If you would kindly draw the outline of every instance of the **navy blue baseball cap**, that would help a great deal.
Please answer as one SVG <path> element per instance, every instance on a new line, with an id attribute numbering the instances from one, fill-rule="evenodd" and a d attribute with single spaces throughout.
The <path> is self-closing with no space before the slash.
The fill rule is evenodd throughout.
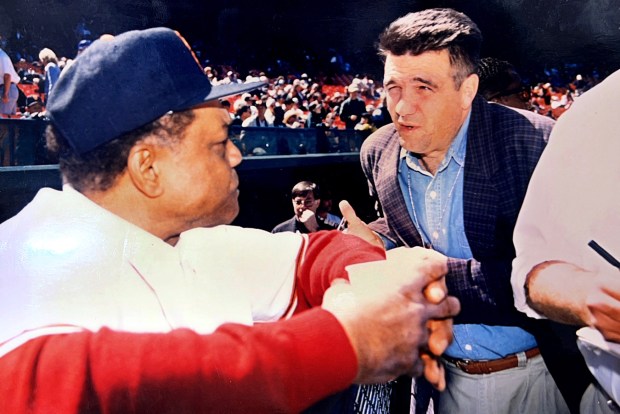
<path id="1" fill-rule="evenodd" d="M 49 119 L 77 153 L 83 154 L 127 133 L 151 122 L 171 111 L 183 111 L 209 101 L 250 91 L 264 86 L 266 82 L 240 83 L 212 85 L 187 43 L 177 32 L 167 28 L 154 28 L 145 30 L 127 32 L 117 36 L 94 41 L 61 75 L 49 96 L 46 108 Z"/>

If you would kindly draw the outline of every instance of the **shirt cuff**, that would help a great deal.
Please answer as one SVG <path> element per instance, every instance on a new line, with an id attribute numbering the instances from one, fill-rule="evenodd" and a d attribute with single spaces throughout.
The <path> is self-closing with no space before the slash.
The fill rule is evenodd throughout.
<path id="1" fill-rule="evenodd" d="M 397 247 L 397 245 L 395 242 L 388 238 L 377 232 L 374 233 L 377 234 L 381 240 L 384 246 L 385 251 L 393 249 Z"/>

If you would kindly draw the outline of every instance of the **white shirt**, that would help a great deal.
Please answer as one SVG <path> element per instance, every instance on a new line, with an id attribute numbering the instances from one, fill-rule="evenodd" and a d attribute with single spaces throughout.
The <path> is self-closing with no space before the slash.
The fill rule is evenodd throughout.
<path id="1" fill-rule="evenodd" d="M 0 324 L 0 356 L 31 338 L 49 333 L 70 332 L 81 329 L 96 331 L 103 326 L 118 330 L 137 332 L 165 332 L 185 326 L 201 333 L 209 333 L 225 322 L 235 322 L 250 325 L 255 321 L 273 321 L 283 317 L 293 298 L 296 261 L 304 236 L 292 233 L 274 235 L 264 231 L 227 226 L 193 229 L 183 234 L 175 247 L 106 210 L 66 185 L 61 192 L 42 188 L 31 203 L 15 217 L 0 225 Z"/>
<path id="2" fill-rule="evenodd" d="M 273 127 L 273 123 L 267 120 L 267 118 L 266 118 L 259 123 L 258 115 L 253 115 L 243 121 L 241 126 L 244 127 Z"/>
<path id="3" fill-rule="evenodd" d="M 578 98 L 569 111 L 562 115 L 553 129 L 548 146 L 544 152 L 532 176 L 524 202 L 515 228 L 514 239 L 517 255 L 513 263 L 512 282 L 516 308 L 532 317 L 542 317 L 526 304 L 523 287 L 526 276 L 535 265 L 548 260 L 561 260 L 573 263 L 588 270 L 614 269 L 587 245 L 590 240 L 594 240 L 615 256 L 620 258 L 620 105 L 620 72 L 616 72 L 599 85 Z"/>
<path id="4" fill-rule="evenodd" d="M 587 270 L 598 272 L 619 272 L 587 245 L 590 240 L 594 240 L 615 257 L 620 257 L 620 70 L 611 75 L 603 82 L 577 99 L 570 109 L 557 122 L 551 134 L 549 143 L 534 172 L 515 228 L 514 239 L 517 254 L 513 264 L 512 283 L 516 308 L 537 319 L 543 317 L 527 305 L 523 287 L 527 275 L 534 266 L 547 260 L 559 260 L 569 262 Z M 613 390 L 609 388 L 610 384 L 600 383 L 611 395 L 620 396 L 620 367 L 616 367 L 615 385 Z M 589 367 L 600 381 L 601 375 L 595 371 L 600 368 L 609 374 L 610 367 Z"/>
<path id="5" fill-rule="evenodd" d="M 11 74 L 11 82 L 17 84 L 20 80 L 19 76 L 15 70 L 14 66 L 8 55 L 0 48 L 0 84 L 4 83 L 3 79 L 5 74 Z"/>

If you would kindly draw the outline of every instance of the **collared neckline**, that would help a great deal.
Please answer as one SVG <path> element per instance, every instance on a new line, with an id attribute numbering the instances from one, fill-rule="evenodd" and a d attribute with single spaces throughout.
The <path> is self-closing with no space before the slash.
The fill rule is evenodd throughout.
<path id="1" fill-rule="evenodd" d="M 92 217 L 98 216 L 105 220 L 106 225 L 108 229 L 107 233 L 120 232 L 124 233 L 125 242 L 124 245 L 124 253 L 131 263 L 139 267 L 149 266 L 153 262 L 153 258 L 159 255 L 167 255 L 172 254 L 177 255 L 176 248 L 153 234 L 113 213 L 99 205 L 75 189 L 69 184 L 64 184 L 62 188 L 64 194 L 81 206 L 80 209 L 87 212 Z"/>

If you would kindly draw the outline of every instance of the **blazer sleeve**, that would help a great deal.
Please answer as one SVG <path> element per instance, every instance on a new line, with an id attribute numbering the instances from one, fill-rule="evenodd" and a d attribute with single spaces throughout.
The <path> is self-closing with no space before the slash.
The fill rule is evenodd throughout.
<path id="1" fill-rule="evenodd" d="M 482 323 L 490 325 L 508 325 L 518 323 L 521 318 L 514 319 L 516 315 L 513 303 L 513 296 L 510 284 L 511 258 L 488 259 L 481 262 L 475 259 L 468 259 L 448 258 L 448 273 L 446 277 L 446 283 L 449 292 L 461 301 L 461 311 L 455 319 L 455 323 Z"/>
<path id="2" fill-rule="evenodd" d="M 468 158 L 485 172 L 483 180 L 478 175 L 468 196 L 469 203 L 465 205 L 466 211 L 466 232 L 474 257 L 468 260 L 452 258 L 448 261 L 449 272 L 446 279 L 449 292 L 459 298 L 462 310 L 455 320 L 456 323 L 482 323 L 492 325 L 523 325 L 523 317 L 515 311 L 512 287 L 510 281 L 513 260 L 515 256 L 512 234 L 533 171 L 545 147 L 554 122 L 547 118 L 526 112 L 493 106 L 495 115 L 492 129 L 493 133 L 481 131 L 486 122 L 478 122 L 479 129 L 472 132 L 478 134 L 480 145 L 468 147 Z M 492 210 L 493 215 L 485 213 Z M 493 197 L 488 194 L 495 192 Z"/>
<path id="3" fill-rule="evenodd" d="M 377 233 L 382 239 L 386 248 L 392 248 L 401 245 L 398 241 L 399 239 L 389 226 L 386 219 L 383 214 L 383 210 L 379 198 L 374 177 L 375 170 L 380 169 L 381 151 L 376 147 L 382 147 L 381 142 L 386 139 L 385 134 L 389 134 L 388 126 L 384 126 L 369 137 L 362 145 L 360 152 L 360 157 L 361 167 L 366 178 L 370 196 L 375 204 L 375 210 L 379 218 L 367 224 L 371 230 Z"/>
<path id="4" fill-rule="evenodd" d="M 40 337 L 29 341 L 0 358 L 0 413 L 51 413 L 120 412 L 143 413 L 159 412 L 192 413 L 298 412 L 324 397 L 347 387 L 357 374 L 357 360 L 345 332 L 333 315 L 323 309 L 312 309 L 289 320 L 252 326 L 225 324 L 210 335 L 200 335 L 190 330 L 182 329 L 163 334 L 118 332 L 106 329 Z"/>

